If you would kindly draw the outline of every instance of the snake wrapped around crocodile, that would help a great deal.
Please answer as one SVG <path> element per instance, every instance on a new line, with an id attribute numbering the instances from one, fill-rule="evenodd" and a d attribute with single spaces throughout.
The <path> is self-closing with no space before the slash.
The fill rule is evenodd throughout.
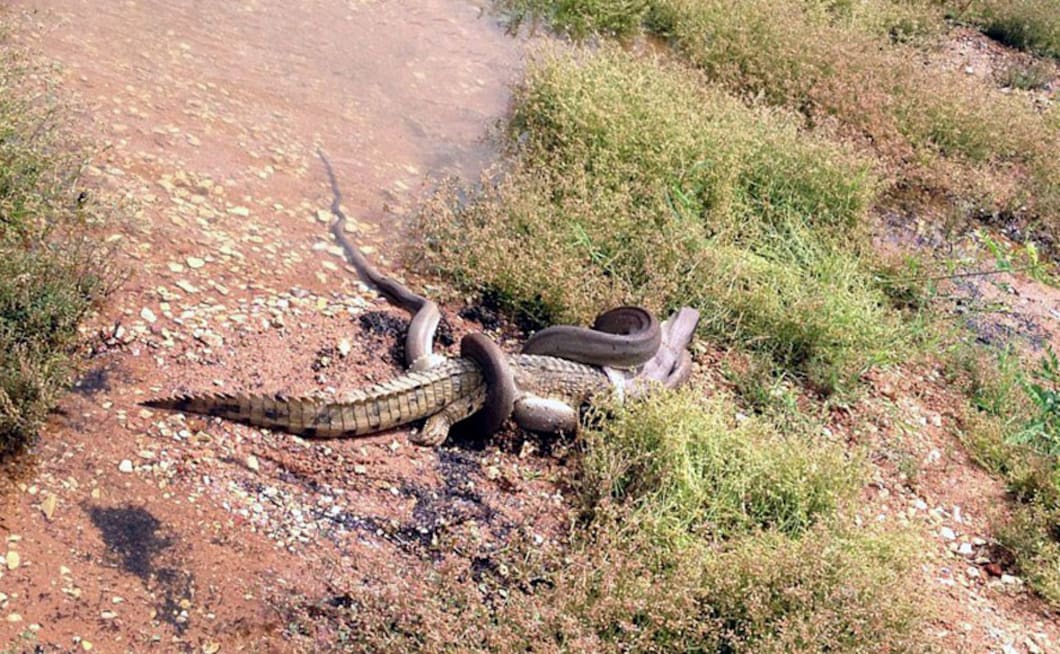
<path id="1" fill-rule="evenodd" d="M 538 431 L 574 431 L 578 425 L 578 408 L 594 395 L 609 391 L 636 397 L 659 385 L 674 387 L 688 379 L 692 361 L 686 349 L 698 321 L 698 311 L 685 307 L 660 325 L 651 313 L 641 307 L 620 307 L 601 314 L 590 328 L 567 325 L 553 326 L 537 332 L 526 343 L 521 354 L 508 355 L 482 333 L 467 334 L 461 341 L 461 357 L 447 358 L 433 353 L 434 335 L 442 316 L 437 304 L 411 291 L 404 284 L 379 272 L 346 235 L 341 193 L 329 159 L 318 149 L 332 190 L 332 234 L 362 281 L 413 316 L 406 337 L 407 375 L 331 400 L 314 397 L 295 398 L 252 394 L 189 394 L 147 401 L 146 406 L 208 415 L 311 437 L 353 436 L 373 433 L 426 418 L 424 428 L 412 437 L 414 442 L 432 445 L 442 443 L 455 423 L 470 419 L 474 432 L 492 434 L 511 416 L 523 428 Z"/>

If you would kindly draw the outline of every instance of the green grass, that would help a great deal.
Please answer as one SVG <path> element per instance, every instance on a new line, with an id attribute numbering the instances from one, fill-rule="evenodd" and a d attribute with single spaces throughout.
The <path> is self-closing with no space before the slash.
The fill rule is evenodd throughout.
<path id="1" fill-rule="evenodd" d="M 875 286 L 862 252 L 864 215 L 876 194 L 876 181 L 863 162 L 844 148 L 800 132 L 789 115 L 772 109 L 751 109 L 727 95 L 703 86 L 699 75 L 684 68 L 662 66 L 607 48 L 595 53 L 544 54 L 531 64 L 525 82 L 516 92 L 513 114 L 508 125 L 509 168 L 504 176 L 463 205 L 442 196 L 422 213 L 419 226 L 426 239 L 425 257 L 431 268 L 476 289 L 492 289 L 512 308 L 540 323 L 587 320 L 604 307 L 635 301 L 659 311 L 687 303 L 703 311 L 703 333 L 727 343 L 756 350 L 826 391 L 845 385 L 870 362 L 886 356 L 899 332 L 883 292 Z"/>
<path id="2" fill-rule="evenodd" d="M 79 322 L 102 299 L 115 277 L 107 270 L 105 249 L 90 235 L 101 220 L 102 209 L 79 198 L 81 190 L 77 183 L 81 158 L 77 145 L 62 133 L 57 111 L 28 80 L 25 61 L 0 41 L 0 455 L 20 448 L 32 440 L 49 410 L 69 384 L 74 365 Z"/>
<path id="3" fill-rule="evenodd" d="M 718 540 L 758 529 L 768 529 L 795 537 L 823 518 L 833 515 L 842 501 L 852 495 L 865 472 L 856 463 L 848 461 L 845 448 L 814 440 L 801 432 L 791 436 L 782 435 L 764 419 L 747 418 L 737 422 L 733 403 L 719 399 L 703 402 L 693 390 L 679 394 L 652 398 L 627 408 L 613 409 L 602 426 L 582 434 L 589 451 L 583 463 L 583 482 L 591 491 L 594 505 L 603 501 L 632 502 L 645 525 L 648 521 L 675 543 L 686 538 Z"/>
<path id="4" fill-rule="evenodd" d="M 923 67 L 924 51 L 918 46 L 929 47 L 944 30 L 939 6 L 878 0 L 867 2 L 780 0 L 646 0 L 633 6 L 625 23 L 612 17 L 620 5 L 608 4 L 608 24 L 629 24 L 627 34 L 643 29 L 667 39 L 678 54 L 705 72 L 708 80 L 749 101 L 783 107 L 800 115 L 806 127 L 825 136 L 850 141 L 870 157 L 891 191 L 904 201 L 950 195 L 970 215 L 1004 213 L 1041 221 L 1054 235 L 1060 228 L 1060 167 L 1054 154 L 1060 147 L 1060 136 L 1025 99 L 987 89 L 962 73 Z M 535 11 L 569 30 L 571 6 L 542 0 L 524 0 L 516 5 L 519 11 Z M 576 3 L 580 33 L 593 31 L 594 3 Z M 1037 13 L 1060 20 L 1056 6 Z"/>

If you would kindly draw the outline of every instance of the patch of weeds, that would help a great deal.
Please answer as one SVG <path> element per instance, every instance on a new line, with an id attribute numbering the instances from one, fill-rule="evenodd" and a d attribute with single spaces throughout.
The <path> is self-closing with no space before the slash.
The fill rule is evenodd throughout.
<path id="1" fill-rule="evenodd" d="M 554 29 L 577 38 L 584 38 L 592 34 L 602 34 L 621 37 L 628 37 L 639 28 L 649 7 L 649 0 L 559 0 L 545 2 L 541 0 L 499 0 L 498 5 L 501 11 L 509 19 L 509 28 L 514 30 L 528 20 L 544 20 Z"/>
<path id="2" fill-rule="evenodd" d="M 84 154 L 62 131 L 57 108 L 46 105 L 27 80 L 26 63 L 0 40 L 0 455 L 22 448 L 35 436 L 46 415 L 70 383 L 75 364 L 79 322 L 103 299 L 116 279 L 108 267 L 108 254 L 93 234 L 95 226 L 101 223 L 105 208 L 81 199 L 79 176 Z"/>
<path id="3" fill-rule="evenodd" d="M 593 505 L 604 501 L 633 504 L 645 524 L 651 523 L 678 542 L 685 537 L 719 539 L 758 528 L 796 535 L 835 511 L 842 500 L 852 494 L 863 471 L 847 458 L 844 449 L 822 442 L 810 443 L 808 434 L 781 435 L 764 420 L 737 417 L 732 403 L 717 400 L 702 402 L 692 391 L 654 397 L 627 407 L 612 410 L 604 426 L 587 431 L 583 436 L 588 445 L 583 465 L 583 483 Z"/>
<path id="4" fill-rule="evenodd" d="M 871 361 L 884 357 L 901 332 L 864 262 L 870 255 L 861 251 L 864 213 L 875 196 L 875 181 L 862 162 L 843 148 L 808 136 L 780 112 L 749 109 L 731 97 L 703 86 L 701 76 L 680 66 L 660 67 L 608 47 L 594 53 L 544 54 L 531 65 L 526 81 L 517 91 L 507 132 L 510 164 L 506 174 L 484 186 L 473 202 L 455 202 L 456 192 L 439 195 L 419 216 L 428 266 L 468 286 L 494 290 L 505 302 L 538 323 L 587 322 L 603 307 L 633 302 L 661 311 L 687 303 L 703 312 L 702 328 L 709 336 L 762 353 L 827 393 L 849 382 Z"/>
<path id="5" fill-rule="evenodd" d="M 1010 437 L 1011 442 L 1018 444 L 1026 444 L 1045 455 L 1054 457 L 1060 454 L 1060 362 L 1052 350 L 1048 349 L 1039 361 L 1039 365 L 1031 371 L 1031 378 L 1021 377 L 1019 383 L 1030 399 L 1033 409 L 1031 416 L 1021 429 Z"/>
<path id="6" fill-rule="evenodd" d="M 960 16 L 976 23 L 985 34 L 998 41 L 1010 46 L 1048 56 L 1060 57 L 1060 7 L 1052 0 L 974 0 L 962 3 L 966 7 Z"/>
<path id="7" fill-rule="evenodd" d="M 1048 504 L 1038 501 L 1017 506 L 1010 522 L 1002 526 L 997 536 L 1000 543 L 1014 555 L 1020 572 L 1031 587 L 1054 606 L 1060 606 L 1060 533 L 1056 533 L 1060 522 L 1060 507 L 1055 503 Z"/>
<path id="8" fill-rule="evenodd" d="M 1046 63 L 1037 61 L 1029 63 L 1015 63 L 1002 70 L 997 77 L 997 81 L 1001 86 L 1023 90 L 1037 90 L 1045 88 L 1055 75 L 1054 68 Z"/>
<path id="9" fill-rule="evenodd" d="M 1051 429 L 1055 428 L 1055 398 L 1052 394 L 1057 367 L 1055 357 L 1048 355 L 1037 372 L 1044 380 L 1031 381 L 1035 377 L 1023 369 L 1017 356 L 1011 350 L 992 354 L 966 345 L 951 356 L 951 378 L 964 387 L 972 405 L 964 421 L 962 439 L 974 461 L 1003 478 L 1014 501 L 1012 519 L 996 528 L 998 541 L 1014 558 L 1020 572 L 1035 591 L 1055 606 L 1060 606 L 1060 534 L 1056 527 L 1060 522 L 1060 466 Z"/>

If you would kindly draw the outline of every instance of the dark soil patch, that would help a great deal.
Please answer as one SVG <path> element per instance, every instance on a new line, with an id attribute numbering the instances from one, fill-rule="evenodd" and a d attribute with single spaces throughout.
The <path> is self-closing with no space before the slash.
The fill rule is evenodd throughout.
<path id="1" fill-rule="evenodd" d="M 158 618 L 171 625 L 178 633 L 183 633 L 188 627 L 187 616 L 181 606 L 181 601 L 190 601 L 193 590 L 193 579 L 190 573 L 177 567 L 160 567 L 157 562 L 158 557 L 166 557 L 166 551 L 173 547 L 175 539 L 160 533 L 163 524 L 144 508 L 126 506 L 114 508 L 92 507 L 88 510 L 89 517 L 99 531 L 107 548 L 109 557 L 115 557 L 120 568 L 140 578 L 147 587 L 154 586 L 161 597 L 157 610 Z"/>
<path id="2" fill-rule="evenodd" d="M 410 321 L 405 318 L 399 317 L 385 311 L 374 311 L 359 315 L 358 320 L 363 333 L 386 338 L 380 339 L 390 343 L 387 352 L 387 356 L 391 362 L 400 367 L 405 367 L 405 337 L 407 333 Z M 435 335 L 435 343 L 444 347 L 450 347 L 455 343 L 454 333 L 451 325 L 443 315 Z"/>
<path id="3" fill-rule="evenodd" d="M 111 371 L 106 366 L 101 366 L 92 369 L 83 374 L 80 378 L 76 380 L 73 386 L 73 390 L 78 393 L 87 396 L 92 396 L 102 391 L 111 391 L 110 378 Z"/>

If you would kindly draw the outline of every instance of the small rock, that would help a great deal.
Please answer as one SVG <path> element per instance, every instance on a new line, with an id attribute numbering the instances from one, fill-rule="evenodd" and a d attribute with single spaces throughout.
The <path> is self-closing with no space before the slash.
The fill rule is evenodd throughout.
<path id="1" fill-rule="evenodd" d="M 144 307 L 140 313 L 140 317 L 147 322 L 152 324 L 156 322 L 157 318 L 153 311 L 149 307 Z"/>
<path id="2" fill-rule="evenodd" d="M 9 550 L 6 554 L 6 565 L 9 570 L 13 570 L 17 569 L 20 565 L 20 556 L 17 550 Z"/>
<path id="3" fill-rule="evenodd" d="M 951 528 L 943 526 L 939 531 L 939 534 L 941 538 L 948 541 L 952 541 L 956 539 L 956 534 Z"/>
<path id="4" fill-rule="evenodd" d="M 119 471 L 125 473 L 129 473 L 133 472 L 133 463 L 128 459 L 123 459 L 120 463 L 118 467 Z"/>
<path id="5" fill-rule="evenodd" d="M 189 257 L 185 260 L 189 268 L 196 269 L 202 268 L 205 264 L 205 261 L 203 259 L 196 257 Z"/>
<path id="6" fill-rule="evenodd" d="M 246 456 L 245 463 L 246 467 L 252 471 L 257 472 L 260 470 L 259 460 L 252 454 Z"/>
<path id="7" fill-rule="evenodd" d="M 10 613 L 6 618 L 7 622 L 12 623 L 21 622 L 23 618 L 20 614 L 16 613 Z"/>
<path id="8" fill-rule="evenodd" d="M 49 494 L 41 503 L 40 508 L 45 517 L 49 520 L 52 519 L 57 503 L 57 497 L 53 494 Z"/>

